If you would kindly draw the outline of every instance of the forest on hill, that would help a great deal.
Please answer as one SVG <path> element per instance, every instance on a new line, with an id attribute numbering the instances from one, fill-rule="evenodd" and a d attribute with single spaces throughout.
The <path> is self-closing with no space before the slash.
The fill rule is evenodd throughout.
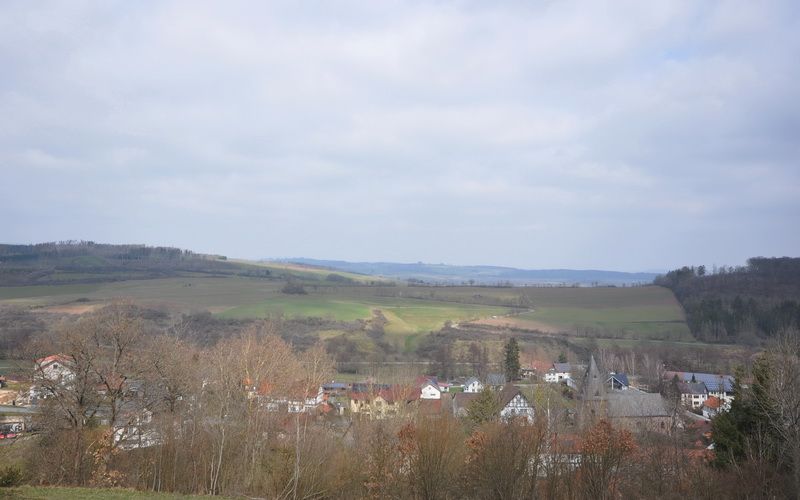
<path id="1" fill-rule="evenodd" d="M 800 258 L 781 257 L 777 258 L 754 257 L 748 260 L 746 266 L 734 267 L 722 267 L 709 273 L 705 266 L 689 267 L 674 270 L 656 278 L 655 283 L 671 289 L 685 310 L 688 324 L 693 334 L 700 340 L 712 342 L 750 343 L 755 344 L 800 326 Z"/>
<path id="2" fill-rule="evenodd" d="M 190 273 L 257 276 L 270 276 L 270 270 L 255 267 L 249 268 L 238 263 L 230 262 L 223 256 L 201 254 L 177 248 L 136 244 L 103 244 L 90 241 L 63 241 L 24 245 L 0 244 L 0 286 L 47 285 L 66 283 L 92 283 L 136 279 L 170 277 Z"/>

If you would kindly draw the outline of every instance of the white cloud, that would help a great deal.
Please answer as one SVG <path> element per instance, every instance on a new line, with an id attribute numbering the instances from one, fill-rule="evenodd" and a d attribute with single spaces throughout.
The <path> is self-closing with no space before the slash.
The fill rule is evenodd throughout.
<path id="1" fill-rule="evenodd" d="M 0 208 L 4 237 L 10 241 L 54 239 L 53 225 L 42 222 L 45 213 L 58 213 L 60 237 L 78 236 L 175 244 L 243 256 L 302 255 L 333 258 L 419 260 L 505 264 L 532 267 L 660 268 L 694 262 L 741 263 L 754 248 L 734 245 L 724 232 L 743 225 L 762 235 L 760 254 L 791 253 L 800 242 L 797 232 L 788 230 L 800 215 L 797 128 L 800 124 L 798 11 L 792 3 L 711 2 L 517 3 L 444 2 L 434 4 L 412 1 L 375 4 L 348 2 L 319 3 L 313 11 L 297 3 L 247 3 L 179 2 L 148 4 L 5 3 L 0 19 L 0 137 Z M 689 250 L 700 233 L 714 236 L 694 253 Z M 587 240 L 598 250 L 585 252 Z"/>

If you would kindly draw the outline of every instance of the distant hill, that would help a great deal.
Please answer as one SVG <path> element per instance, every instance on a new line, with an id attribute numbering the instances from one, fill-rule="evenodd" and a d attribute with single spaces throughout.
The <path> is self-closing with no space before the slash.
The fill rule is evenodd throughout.
<path id="1" fill-rule="evenodd" d="M 270 270 L 253 265 L 249 266 L 236 262 L 229 262 L 225 256 L 199 254 L 191 251 L 168 247 L 156 247 L 134 244 L 118 245 L 97 243 L 89 241 L 66 241 L 24 245 L 0 244 L 0 286 L 9 286 L 72 283 L 90 283 L 137 279 L 157 278 L 188 275 L 243 275 L 264 277 L 270 275 Z"/>
<path id="2" fill-rule="evenodd" d="M 591 285 L 617 285 L 639 283 L 650 283 L 656 277 L 656 273 L 636 273 L 596 270 L 576 270 L 564 269 L 530 270 L 496 266 L 462 266 L 439 264 L 371 262 L 354 262 L 300 258 L 291 258 L 284 261 L 304 265 L 308 265 L 329 269 L 396 279 L 438 283 L 455 284 L 470 283 L 486 285 L 506 284 L 521 285 L 570 284 Z"/>

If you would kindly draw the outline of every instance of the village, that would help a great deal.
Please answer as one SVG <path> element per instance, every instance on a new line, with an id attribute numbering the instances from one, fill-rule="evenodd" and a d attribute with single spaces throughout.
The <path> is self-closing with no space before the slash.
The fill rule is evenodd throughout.
<path id="1" fill-rule="evenodd" d="M 442 380 L 435 376 L 421 375 L 405 383 L 387 383 L 371 378 L 356 382 L 325 381 L 315 388 L 300 380 L 280 389 L 268 380 L 241 379 L 238 391 L 251 407 L 287 419 L 296 418 L 347 429 L 353 422 L 394 419 L 435 419 L 447 416 L 479 424 L 486 421 L 533 423 L 538 418 L 546 419 L 549 426 L 561 427 L 564 440 L 571 440 L 581 427 L 603 420 L 618 428 L 641 434 L 653 432 L 668 435 L 693 431 L 697 437 L 693 452 L 706 457 L 715 446 L 710 440 L 710 419 L 729 409 L 734 396 L 734 377 L 730 375 L 663 370 L 658 390 L 638 382 L 638 378 L 602 369 L 592 355 L 585 363 L 552 362 L 548 367 L 522 366 L 516 379 L 510 381 L 505 373 L 489 373 L 482 379 L 475 376 Z M 44 405 L 60 399 L 69 400 L 76 384 L 75 364 L 68 355 L 54 354 L 36 360 L 28 381 L 11 380 L 0 375 L 0 439 L 10 440 L 38 432 L 37 416 Z M 111 426 L 115 443 L 123 450 L 159 445 L 164 439 L 152 424 L 160 406 L 152 403 L 165 397 L 163 389 L 140 380 L 122 378 L 95 384 L 93 397 L 98 403 L 88 416 L 98 424 Z M 196 398 L 187 404 L 202 404 L 201 398 Z M 11 384 L 20 390 L 8 390 Z"/>

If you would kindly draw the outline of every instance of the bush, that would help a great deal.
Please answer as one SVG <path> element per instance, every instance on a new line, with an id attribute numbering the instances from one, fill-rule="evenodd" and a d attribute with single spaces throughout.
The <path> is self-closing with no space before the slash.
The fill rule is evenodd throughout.
<path id="1" fill-rule="evenodd" d="M 12 487 L 17 486 L 21 483 L 22 479 L 22 473 L 19 468 L 11 466 L 6 466 L 0 470 L 0 487 Z"/>

